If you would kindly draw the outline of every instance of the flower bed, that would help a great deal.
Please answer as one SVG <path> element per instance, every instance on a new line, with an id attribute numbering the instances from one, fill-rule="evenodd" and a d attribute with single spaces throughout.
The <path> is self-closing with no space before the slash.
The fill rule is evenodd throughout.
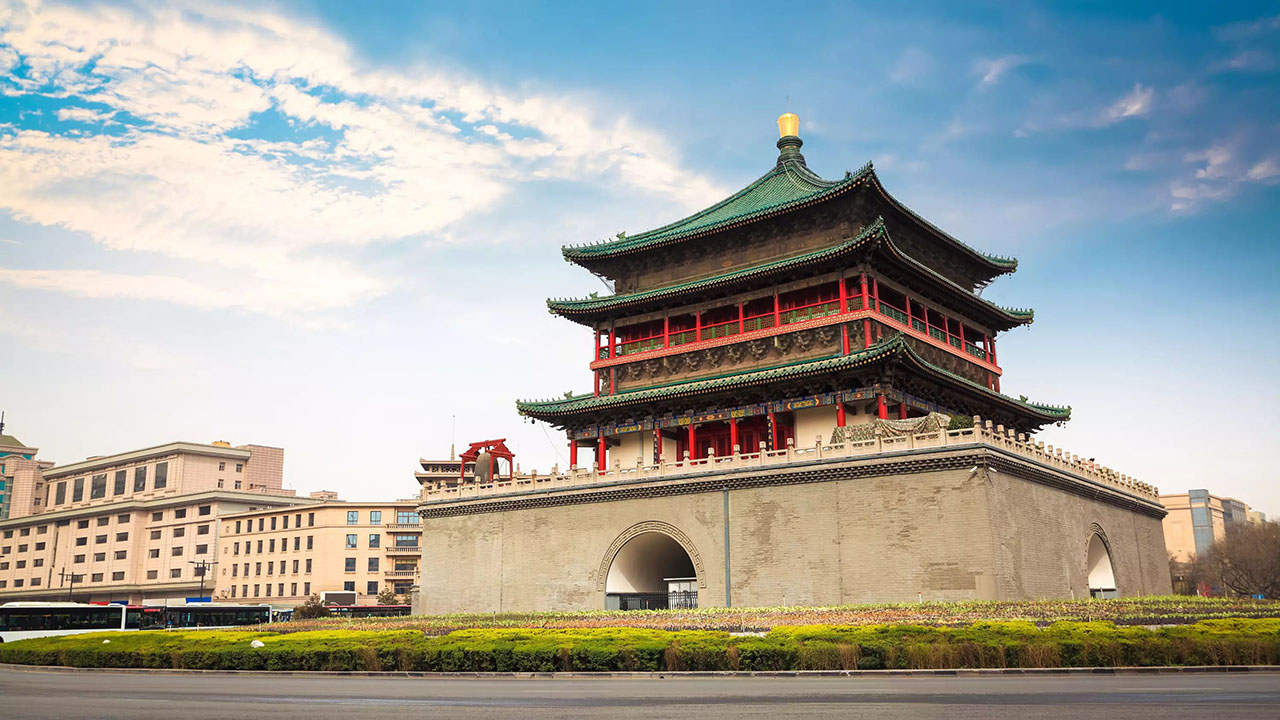
<path id="1" fill-rule="evenodd" d="M 1103 622 L 1056 622 L 1043 629 L 1027 621 L 980 622 L 958 627 L 911 625 L 817 625 L 777 627 L 762 636 L 736 636 L 717 630 L 670 631 L 635 628 L 521 629 L 469 629 L 434 637 L 419 631 L 317 631 L 282 634 L 259 632 L 199 631 L 101 633 L 29 640 L 0 645 L 0 662 L 40 665 L 259 670 L 545 671 L 797 670 L 1208 665 L 1259 665 L 1280 663 L 1280 619 L 1211 620 L 1155 630 Z"/>
<path id="2" fill-rule="evenodd" d="M 818 625 L 908 624 L 938 626 L 958 626 L 986 620 L 1016 620 L 1030 622 L 1042 627 L 1058 621 L 1109 621 L 1121 625 L 1156 625 L 1192 623 L 1202 619 L 1280 617 L 1280 602 L 1232 598 L 1204 598 L 1192 596 L 1166 596 L 1099 600 L 1071 600 L 874 604 L 829 607 L 713 608 L 682 610 L 464 614 L 355 619 L 334 618 L 296 621 L 265 626 L 271 632 L 294 632 L 333 629 L 391 630 L 410 629 L 437 635 L 469 628 L 551 628 L 556 629 L 618 627 L 682 630 L 764 631 L 783 625 Z"/>

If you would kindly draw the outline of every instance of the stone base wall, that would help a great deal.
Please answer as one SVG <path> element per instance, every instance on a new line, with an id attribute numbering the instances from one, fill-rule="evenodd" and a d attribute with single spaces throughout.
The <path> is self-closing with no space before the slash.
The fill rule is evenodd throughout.
<path id="1" fill-rule="evenodd" d="M 1169 593 L 1170 583 L 1160 518 L 987 467 L 985 450 L 948 453 L 948 469 L 870 474 L 840 479 L 831 464 L 785 468 L 793 479 L 797 470 L 821 480 L 758 485 L 729 490 L 727 516 L 724 490 L 662 495 L 632 488 L 585 502 L 556 504 L 574 492 L 541 496 L 536 505 L 485 512 L 465 512 L 424 519 L 425 552 L 415 613 L 604 609 L 604 581 L 613 549 L 627 536 L 647 529 L 674 534 L 691 554 L 697 572 L 699 606 L 833 605 L 846 603 L 1087 597 L 1086 553 L 1090 534 L 1101 531 L 1108 543 L 1121 595 Z M 730 593 L 726 598 L 726 561 Z M 725 553 L 726 525 L 730 552 Z"/>

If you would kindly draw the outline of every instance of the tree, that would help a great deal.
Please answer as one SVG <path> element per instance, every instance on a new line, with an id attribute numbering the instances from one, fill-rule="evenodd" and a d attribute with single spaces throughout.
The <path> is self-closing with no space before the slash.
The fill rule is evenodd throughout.
<path id="1" fill-rule="evenodd" d="M 331 613 L 323 603 L 319 595 L 313 594 L 301 605 L 294 607 L 293 619 L 305 619 L 329 617 Z"/>
<path id="2" fill-rule="evenodd" d="M 1211 546 L 1196 562 L 1205 578 L 1240 595 L 1249 596 L 1261 595 L 1269 599 L 1280 599 L 1280 523 L 1265 522 L 1255 525 L 1231 526 L 1224 538 Z"/>
<path id="3" fill-rule="evenodd" d="M 398 597 L 391 587 L 384 587 L 377 595 L 377 603 L 380 605 L 390 605 L 399 604 Z"/>

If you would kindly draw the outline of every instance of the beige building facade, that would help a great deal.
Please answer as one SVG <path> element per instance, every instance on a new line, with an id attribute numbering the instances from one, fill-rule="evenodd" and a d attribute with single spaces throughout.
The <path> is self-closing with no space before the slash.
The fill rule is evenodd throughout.
<path id="1" fill-rule="evenodd" d="M 283 449 L 265 446 L 175 442 L 43 469 L 38 481 L 31 479 L 29 496 L 15 493 L 8 520 L 0 520 L 0 602 L 19 600 L 50 600 L 154 602 L 196 597 L 203 585 L 206 597 L 214 585 L 207 565 L 217 559 L 219 516 L 270 507 L 285 507 L 315 503 L 282 488 Z M 11 461 L 0 458 L 7 471 Z"/>
<path id="2" fill-rule="evenodd" d="M 406 601 L 418 575 L 422 550 L 422 527 L 414 500 L 375 503 L 335 501 L 331 494 L 330 501 L 304 508 L 268 508 L 226 515 L 218 519 L 221 527 L 215 598 L 227 601 L 265 602 L 290 607 L 303 603 L 310 595 L 330 591 L 355 591 L 358 605 L 376 604 L 379 592 L 388 588 Z"/>
<path id="3" fill-rule="evenodd" d="M 42 511 L 43 481 L 42 472 L 54 464 L 36 459 L 38 448 L 26 446 L 13 436 L 0 433 L 0 521 L 12 518 L 19 518 Z M 0 431 L 4 427 L 0 421 Z"/>
<path id="4" fill-rule="evenodd" d="M 1189 562 L 1215 542 L 1224 538 L 1228 529 L 1235 525 L 1251 525 L 1267 521 L 1265 514 L 1251 509 L 1247 504 L 1233 498 L 1214 496 L 1204 489 L 1192 489 L 1186 493 L 1161 495 L 1160 500 L 1168 513 L 1162 522 L 1167 549 L 1171 558 L 1180 562 Z"/>

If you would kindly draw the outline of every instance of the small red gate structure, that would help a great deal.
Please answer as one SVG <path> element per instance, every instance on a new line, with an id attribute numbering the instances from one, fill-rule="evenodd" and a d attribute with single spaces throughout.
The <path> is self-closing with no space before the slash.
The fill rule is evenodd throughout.
<path id="1" fill-rule="evenodd" d="M 460 479 L 465 483 L 465 467 L 468 462 L 475 462 L 483 454 L 487 454 L 490 464 L 488 476 L 495 480 L 499 478 L 498 471 L 500 467 L 497 463 L 498 459 L 505 459 L 508 464 L 508 479 L 514 479 L 514 454 L 505 445 L 505 437 L 500 439 L 472 442 L 467 450 L 463 451 L 459 456 L 461 461 L 460 470 Z M 478 462 L 475 469 L 479 475 L 480 468 Z"/>

